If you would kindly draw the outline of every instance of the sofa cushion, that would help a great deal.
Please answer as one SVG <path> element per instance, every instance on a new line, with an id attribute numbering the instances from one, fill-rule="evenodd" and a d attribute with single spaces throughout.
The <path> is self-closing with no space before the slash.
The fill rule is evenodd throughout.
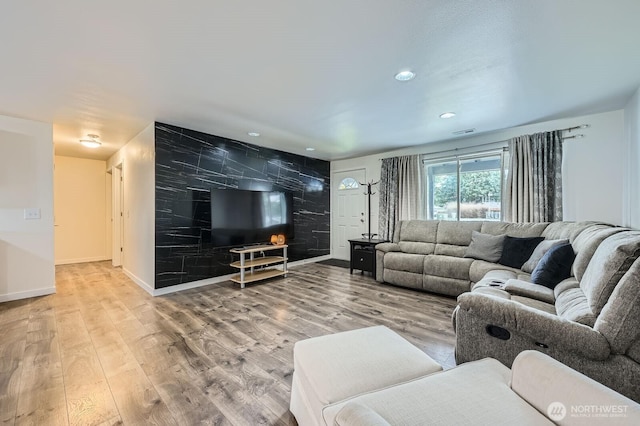
<path id="1" fill-rule="evenodd" d="M 406 253 L 419 254 L 426 255 L 434 253 L 435 243 L 430 243 L 407 241 L 401 241 L 397 243 L 400 248 L 402 252 Z"/>
<path id="2" fill-rule="evenodd" d="M 482 225 L 482 222 L 471 221 L 469 222 L 445 221 L 440 221 L 437 232 L 437 244 L 445 244 L 461 246 L 468 246 L 471 241 L 472 231 L 479 231 Z"/>
<path id="3" fill-rule="evenodd" d="M 549 240 L 558 239 L 567 239 L 571 242 L 585 229 L 600 222 L 587 221 L 577 222 L 551 222 L 540 235 Z"/>
<path id="4" fill-rule="evenodd" d="M 509 384 L 511 373 L 509 369 L 494 359 L 484 359 L 463 364 L 453 369 L 397 386 L 360 396 L 352 401 L 371 408 L 390 425 L 491 425 L 500 424 L 523 425 L 536 425 L 553 424 L 510 389 Z M 332 424 L 338 413 L 346 404 L 339 404 L 325 409 L 324 416 L 326 424 Z M 488 409 L 488 407 L 499 407 L 499 409 Z"/>
<path id="5" fill-rule="evenodd" d="M 611 296 L 601 312 L 595 324 L 594 328 L 605 336 L 611 345 L 612 353 L 622 354 L 626 352 L 633 342 L 640 339 L 640 259 L 637 259 L 621 279 L 615 288 Z"/>
<path id="6" fill-rule="evenodd" d="M 565 279 L 571 277 L 571 269 L 575 256 L 572 246 L 568 243 L 554 247 L 546 253 L 531 274 L 531 279 L 533 283 L 545 286 L 552 289 L 559 283 Z"/>
<path id="7" fill-rule="evenodd" d="M 504 222 L 484 221 L 480 232 L 496 235 L 508 235 L 516 237 L 539 237 L 549 224 L 547 223 L 514 223 Z"/>
<path id="8" fill-rule="evenodd" d="M 552 304 L 555 302 L 555 298 L 553 290 L 547 287 L 530 282 L 517 279 L 509 279 L 504 286 L 504 290 L 514 295 L 526 297 L 542 301 L 543 302 Z"/>
<path id="9" fill-rule="evenodd" d="M 399 241 L 408 241 L 430 243 L 436 243 L 436 238 L 439 221 L 435 220 L 408 220 L 399 222 L 399 230 L 397 234 Z"/>
<path id="10" fill-rule="evenodd" d="M 577 288 L 579 287 L 579 283 L 575 277 L 570 277 L 562 281 L 554 287 L 553 291 L 556 298 L 563 292 L 572 288 Z"/>
<path id="11" fill-rule="evenodd" d="M 543 301 L 534 299 L 529 297 L 524 297 L 516 295 L 511 295 L 511 300 L 522 304 L 531 308 L 551 314 L 555 315 L 556 313 L 555 307 L 552 303 L 548 303 Z"/>
<path id="12" fill-rule="evenodd" d="M 553 403 L 561 402 L 566 411 L 564 419 L 555 419 L 559 425 L 637 425 L 640 414 L 640 405 L 619 394 L 613 390 L 573 369 L 559 361 L 537 351 L 528 350 L 520 353 L 515 359 L 512 366 L 511 388 L 531 406 L 541 412 L 553 417 L 549 411 Z M 574 412 L 575 407 L 580 410 Z"/>
<path id="13" fill-rule="evenodd" d="M 425 257 L 423 271 L 424 275 L 430 275 L 464 280 L 469 282 L 469 269 L 474 259 L 462 258 L 447 256 L 431 255 Z"/>
<path id="14" fill-rule="evenodd" d="M 385 268 L 395 270 L 413 273 L 422 274 L 425 255 L 397 252 L 391 252 L 386 254 L 384 260 Z"/>
<path id="15" fill-rule="evenodd" d="M 572 271 L 573 275 L 580 281 L 591 259 L 597 248 L 604 239 L 623 230 L 623 228 L 615 228 L 610 225 L 600 224 L 596 224 L 585 229 L 571 242 L 576 254 L 576 258 L 573 265 Z"/>
<path id="16" fill-rule="evenodd" d="M 484 234 L 473 230 L 470 243 L 465 253 L 464 257 L 488 261 L 489 262 L 496 262 L 501 258 L 503 250 L 504 243 L 506 236 L 504 235 L 496 235 Z"/>
<path id="17" fill-rule="evenodd" d="M 569 239 L 557 239 L 555 240 L 545 240 L 541 242 L 537 245 L 532 254 L 526 262 L 522 265 L 521 269 L 525 272 L 531 273 L 535 268 L 540 261 L 547 252 L 554 247 L 565 244 L 569 243 Z"/>
<path id="18" fill-rule="evenodd" d="M 599 245 L 587 267 L 579 284 L 587 298 L 594 315 L 598 315 L 608 300 L 615 287 L 633 263 L 640 255 L 640 231 L 627 231 L 618 233 L 607 238 Z"/>
<path id="19" fill-rule="evenodd" d="M 466 252 L 467 252 L 468 246 L 461 246 L 445 244 L 436 244 L 434 254 L 438 255 L 442 255 L 456 257 L 460 258 L 465 256 Z"/>
<path id="20" fill-rule="evenodd" d="M 591 327 L 595 324 L 596 318 L 589 305 L 586 297 L 581 288 L 577 287 L 575 288 L 571 288 L 563 292 L 556 297 L 555 307 L 557 315 L 568 320 L 580 323 Z"/>
<path id="21" fill-rule="evenodd" d="M 514 268 L 510 268 L 502 265 L 482 260 L 474 260 L 470 267 L 469 274 L 470 281 L 477 282 L 490 276 L 487 274 L 501 274 L 499 278 L 504 278 L 508 279 L 513 278 L 517 278 L 517 276 L 520 271 Z M 491 278 L 497 278 L 497 276 L 492 275 Z"/>
<path id="22" fill-rule="evenodd" d="M 528 260 L 538 244 L 544 240 L 544 237 L 529 237 L 523 238 L 506 236 L 503 247 L 502 254 L 498 262 L 503 265 L 519 269 Z"/>

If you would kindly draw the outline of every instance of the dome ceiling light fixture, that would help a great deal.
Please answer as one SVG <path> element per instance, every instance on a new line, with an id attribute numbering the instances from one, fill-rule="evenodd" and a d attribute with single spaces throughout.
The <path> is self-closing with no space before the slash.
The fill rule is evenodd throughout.
<path id="1" fill-rule="evenodd" d="M 87 137 L 91 139 L 81 139 L 79 142 L 85 147 L 94 149 L 99 147 L 101 146 L 101 142 L 100 142 L 95 139 L 99 139 L 99 135 L 93 134 L 88 134 Z"/>
<path id="2" fill-rule="evenodd" d="M 416 74 L 413 72 L 409 70 L 405 70 L 397 73 L 394 78 L 398 81 L 402 82 L 409 81 L 415 78 Z"/>
<path id="3" fill-rule="evenodd" d="M 259 137 L 260 135 L 260 133 L 256 132 L 248 132 L 247 134 L 252 137 Z"/>
<path id="4" fill-rule="evenodd" d="M 456 113 L 454 112 L 445 112 L 439 115 L 439 117 L 443 119 L 447 119 L 456 116 Z"/>

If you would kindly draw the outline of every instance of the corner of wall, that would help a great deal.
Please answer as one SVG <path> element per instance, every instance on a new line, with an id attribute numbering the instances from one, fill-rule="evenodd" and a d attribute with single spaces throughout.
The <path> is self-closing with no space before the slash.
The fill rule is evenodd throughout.
<path id="1" fill-rule="evenodd" d="M 623 224 L 640 230 L 640 172 L 638 169 L 640 166 L 640 87 L 634 94 L 627 103 L 624 110 L 625 146 L 625 157 L 626 161 L 623 165 L 624 170 L 623 189 L 624 202 L 622 207 L 623 209 Z"/>
<path id="2" fill-rule="evenodd" d="M 0 180 L 3 184 L 0 188 L 0 273 L 0 301 L 14 300 L 55 293 L 53 201 L 53 166 L 54 162 L 53 141 L 53 129 L 51 124 L 9 117 L 0 116 Z M 39 219 L 25 220 L 25 209 L 35 209 L 39 214 Z"/>

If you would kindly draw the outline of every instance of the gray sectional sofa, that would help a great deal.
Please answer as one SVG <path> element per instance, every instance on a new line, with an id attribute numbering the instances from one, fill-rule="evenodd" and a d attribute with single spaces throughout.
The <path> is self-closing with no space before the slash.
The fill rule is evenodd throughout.
<path id="1" fill-rule="evenodd" d="M 401 221 L 392 242 L 377 245 L 377 281 L 458 297 L 458 306 L 453 316 L 456 333 L 456 360 L 458 364 L 491 356 L 509 367 L 520 352 L 531 349 L 543 352 L 631 398 L 640 402 L 640 259 L 640 232 L 595 222 L 565 222 L 526 224 L 480 221 L 475 222 Z M 494 235 L 504 234 L 515 237 L 543 237 L 548 240 L 565 239 L 571 243 L 575 256 L 570 277 L 551 288 L 532 283 L 530 274 L 522 270 L 483 260 L 465 257 L 474 231 Z"/>

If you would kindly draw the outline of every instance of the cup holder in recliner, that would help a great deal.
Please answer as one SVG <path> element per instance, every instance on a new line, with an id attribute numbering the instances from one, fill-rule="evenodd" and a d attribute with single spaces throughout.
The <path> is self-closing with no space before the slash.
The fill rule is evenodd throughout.
<path id="1" fill-rule="evenodd" d="M 487 333 L 491 336 L 501 340 L 509 340 L 510 338 L 510 332 L 506 329 L 498 326 L 492 325 L 487 325 L 486 328 Z"/>

